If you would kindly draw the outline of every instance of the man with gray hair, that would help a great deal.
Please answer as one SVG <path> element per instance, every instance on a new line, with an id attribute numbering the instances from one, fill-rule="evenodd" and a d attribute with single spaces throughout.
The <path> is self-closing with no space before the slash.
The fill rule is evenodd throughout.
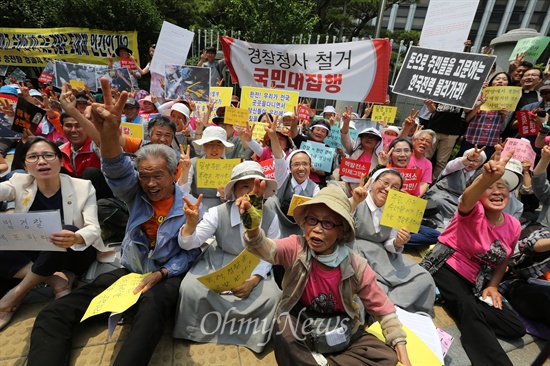
<path id="1" fill-rule="evenodd" d="M 113 365 L 147 365 L 164 331 L 166 320 L 171 318 L 177 303 L 180 282 L 200 252 L 200 249 L 184 250 L 178 246 L 178 231 L 185 223 L 183 193 L 174 182 L 178 163 L 175 151 L 162 144 L 151 144 L 143 147 L 136 153 L 135 168 L 129 158 L 122 153 L 118 138 L 120 119 L 128 94 L 124 91 L 115 105 L 109 93 L 105 95 L 105 105 L 94 104 L 92 118 L 94 124 L 101 136 L 102 170 L 112 191 L 125 202 L 129 210 L 129 218 L 122 248 L 121 268 L 101 275 L 91 283 L 50 304 L 41 311 L 37 317 L 32 331 L 28 365 L 65 365 L 70 356 L 74 325 L 78 324 L 93 299 L 121 277 L 131 273 L 148 274 L 134 290 L 136 294 L 141 291 L 140 299 L 129 310 L 135 313 L 132 328 Z M 107 79 L 101 78 L 102 87 L 107 88 Z"/>

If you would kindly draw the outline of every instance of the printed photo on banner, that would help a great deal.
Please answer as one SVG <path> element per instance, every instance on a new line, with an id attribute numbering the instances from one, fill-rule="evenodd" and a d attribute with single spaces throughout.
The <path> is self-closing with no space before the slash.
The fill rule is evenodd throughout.
<path id="1" fill-rule="evenodd" d="M 23 97 L 19 97 L 18 100 L 13 123 L 12 130 L 21 133 L 23 132 L 23 129 L 29 129 L 33 135 L 45 114 L 45 110 L 42 109 L 29 102 Z"/>
<path id="2" fill-rule="evenodd" d="M 13 66 L 23 66 L 42 67 L 55 60 L 59 60 L 74 63 L 95 63 L 105 65 L 109 63 L 107 56 L 114 53 L 119 46 L 125 46 L 134 51 L 134 56 L 139 65 L 139 56 L 137 38 L 137 31 L 123 32 L 100 30 L 92 30 L 88 28 L 0 28 L 0 33 L 4 35 L 7 41 L 0 50 L 0 57 L 4 63 Z M 17 42 L 10 41 L 17 40 Z"/>
<path id="3" fill-rule="evenodd" d="M 301 97 L 333 99 L 359 102 L 364 101 L 384 103 L 386 97 L 391 47 L 389 40 L 383 39 L 331 44 L 329 48 L 324 44 L 262 44 L 252 43 L 227 37 L 220 37 L 224 56 L 230 71 L 233 82 L 245 85 L 297 91 Z"/>
<path id="4" fill-rule="evenodd" d="M 532 163 L 530 169 L 532 172 L 535 166 L 535 162 L 536 154 L 531 145 L 530 141 L 526 139 L 508 138 L 504 146 L 501 156 L 506 156 L 511 150 L 515 150 L 512 158 L 517 160 L 521 162 L 526 161 Z"/>
<path id="5" fill-rule="evenodd" d="M 83 64 L 79 64 L 57 61 L 55 64 L 55 69 L 54 86 L 61 88 L 63 82 L 73 85 L 77 85 L 73 81 L 78 81 L 89 86 L 91 91 L 97 91 L 98 85 L 96 72 L 107 69 L 106 66 Z"/>
<path id="6" fill-rule="evenodd" d="M 132 89 L 132 83 L 129 70 L 125 67 L 121 67 L 123 68 L 107 69 L 96 72 L 97 78 L 97 85 L 99 85 L 99 79 L 102 77 L 106 77 L 109 81 L 111 87 L 119 91 L 119 92 L 126 91 L 130 92 Z"/>
<path id="7" fill-rule="evenodd" d="M 200 101 L 207 102 L 210 91 L 210 86 L 209 82 L 210 78 L 210 69 L 206 68 L 189 66 L 167 65 L 165 67 L 165 98 L 174 100 L 181 96 L 184 99 L 190 99 L 194 101 Z"/>
<path id="8" fill-rule="evenodd" d="M 259 122 L 259 116 L 264 113 L 269 113 L 274 116 L 278 115 L 280 119 L 285 112 L 293 112 L 295 107 L 298 105 L 299 93 L 294 91 L 274 89 L 249 87 L 247 86 L 241 88 L 240 107 L 248 109 L 249 113 L 249 122 Z"/>
<path id="9" fill-rule="evenodd" d="M 519 86 L 497 86 L 493 87 L 486 87 L 483 91 L 483 97 L 486 101 L 481 105 L 480 110 L 487 111 L 497 111 L 502 108 L 506 108 L 510 111 L 515 110 L 521 96 L 521 92 L 522 88 Z"/>
<path id="10" fill-rule="evenodd" d="M 404 60 L 392 92 L 424 100 L 431 99 L 437 102 L 461 108 L 471 109 L 474 105 L 490 70 L 495 61 L 494 57 L 481 54 L 445 51 L 415 47 L 410 47 Z"/>
<path id="11" fill-rule="evenodd" d="M 517 54 L 522 53 L 524 54 L 524 59 L 527 61 L 536 62 L 545 50 L 548 45 L 550 41 L 550 37 L 546 36 L 539 36 L 535 37 L 525 38 L 518 41 L 514 49 L 510 55 L 509 62 L 515 60 Z"/>
<path id="12" fill-rule="evenodd" d="M 323 144 L 318 143 L 310 141 L 306 141 L 301 144 L 301 149 L 305 150 L 309 152 L 312 158 L 312 164 L 316 170 L 321 170 L 327 172 L 332 172 L 332 168 L 333 160 L 335 153 L 335 148 L 327 147 Z"/>
<path id="13" fill-rule="evenodd" d="M 26 75 L 26 73 L 21 70 L 22 69 L 16 68 L 10 73 L 10 77 L 15 78 L 18 82 L 22 82 L 25 81 Z"/>
<path id="14" fill-rule="evenodd" d="M 5 76 L 7 72 L 8 66 L 9 65 L 0 65 L 0 76 Z"/>
<path id="15" fill-rule="evenodd" d="M 390 189 L 380 223 L 381 225 L 399 229 L 403 227 L 407 228 L 412 233 L 418 233 L 427 203 L 427 200 L 415 196 L 410 194 Z"/>
<path id="16" fill-rule="evenodd" d="M 12 128 L 13 120 L 5 115 L 1 110 L 0 112 L 0 137 L 9 139 L 13 139 L 20 138 L 21 134 L 10 129 Z M 0 101 L 4 104 L 8 104 L 14 111 L 18 98 L 19 97 L 9 94 L 0 93 Z"/>

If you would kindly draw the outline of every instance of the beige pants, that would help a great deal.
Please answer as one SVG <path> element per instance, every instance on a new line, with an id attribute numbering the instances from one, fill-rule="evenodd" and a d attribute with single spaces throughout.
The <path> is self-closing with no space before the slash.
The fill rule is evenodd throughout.
<path id="1" fill-rule="evenodd" d="M 459 136 L 457 135 L 448 135 L 440 133 L 436 133 L 436 143 L 432 147 L 428 153 L 426 154 L 426 158 L 431 159 L 437 151 L 436 162 L 433 167 L 433 171 L 432 178 L 434 182 L 445 167 L 452 153 L 454 147 Z"/>

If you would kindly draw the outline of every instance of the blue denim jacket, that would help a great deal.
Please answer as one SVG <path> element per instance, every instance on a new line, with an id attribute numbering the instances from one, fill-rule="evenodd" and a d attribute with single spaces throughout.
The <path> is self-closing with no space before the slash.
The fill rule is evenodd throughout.
<path id="1" fill-rule="evenodd" d="M 129 157 L 122 154 L 114 158 L 102 159 L 102 170 L 113 193 L 127 204 L 129 212 L 129 218 L 124 239 L 122 243 L 122 255 L 121 262 L 124 267 L 135 273 L 145 273 L 158 270 L 164 266 L 168 271 L 168 277 L 178 276 L 186 272 L 201 252 L 199 248 L 188 251 L 181 249 L 178 243 L 179 230 L 184 224 L 186 220 L 183 210 L 183 193 L 175 183 L 175 200 L 166 218 L 159 226 L 156 245 L 153 250 L 149 250 L 149 242 L 146 235 L 141 229 L 140 225 L 146 222 L 155 213 L 147 196 L 142 190 L 138 180 L 138 175 Z"/>

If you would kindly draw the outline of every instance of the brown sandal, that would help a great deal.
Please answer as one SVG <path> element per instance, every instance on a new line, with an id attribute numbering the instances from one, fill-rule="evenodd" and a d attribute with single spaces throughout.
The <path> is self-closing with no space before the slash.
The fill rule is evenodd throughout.
<path id="1" fill-rule="evenodd" d="M 1 330 L 7 326 L 13 317 L 13 316 L 18 308 L 17 306 L 12 306 L 14 307 L 4 308 L 0 308 L 0 313 L 8 313 L 8 316 L 4 319 L 0 319 L 0 330 Z"/>

